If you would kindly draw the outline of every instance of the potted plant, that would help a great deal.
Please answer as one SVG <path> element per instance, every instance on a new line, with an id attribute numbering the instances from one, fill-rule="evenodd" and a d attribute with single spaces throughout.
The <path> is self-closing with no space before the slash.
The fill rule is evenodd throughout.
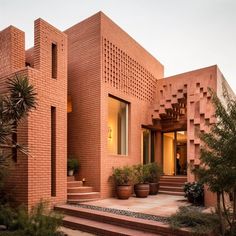
<path id="1" fill-rule="evenodd" d="M 68 176 L 72 176 L 78 172 L 79 166 L 79 161 L 77 159 L 73 158 L 68 158 L 67 162 L 67 166 Z"/>
<path id="2" fill-rule="evenodd" d="M 150 187 L 148 181 L 148 167 L 147 165 L 137 164 L 139 165 L 134 165 L 133 168 L 135 179 L 136 184 L 134 186 L 134 191 L 136 195 L 136 197 L 143 198 L 147 197 L 149 193 L 150 189 Z"/>
<path id="3" fill-rule="evenodd" d="M 147 164 L 148 174 L 147 180 L 149 183 L 150 189 L 149 194 L 152 195 L 156 195 L 158 193 L 159 189 L 159 182 L 161 173 L 161 169 L 156 162 L 152 162 L 152 163 Z"/>
<path id="4" fill-rule="evenodd" d="M 195 182 L 186 182 L 184 186 L 185 197 L 187 198 L 189 202 L 194 204 L 197 205 L 202 205 L 204 202 L 204 187 L 201 183 Z"/>
<path id="5" fill-rule="evenodd" d="M 113 172 L 112 177 L 116 185 L 116 193 L 118 198 L 121 199 L 127 199 L 131 196 L 132 192 L 132 185 L 131 185 L 133 177 L 132 168 L 128 166 L 123 166 L 125 167 L 121 167 L 113 168 Z"/>

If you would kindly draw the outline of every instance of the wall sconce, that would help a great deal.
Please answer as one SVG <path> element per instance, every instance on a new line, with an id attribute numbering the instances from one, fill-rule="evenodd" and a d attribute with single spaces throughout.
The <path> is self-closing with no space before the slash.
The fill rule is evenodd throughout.
<path id="1" fill-rule="evenodd" d="M 112 131 L 111 127 L 108 127 L 108 139 L 111 140 L 112 138 Z"/>

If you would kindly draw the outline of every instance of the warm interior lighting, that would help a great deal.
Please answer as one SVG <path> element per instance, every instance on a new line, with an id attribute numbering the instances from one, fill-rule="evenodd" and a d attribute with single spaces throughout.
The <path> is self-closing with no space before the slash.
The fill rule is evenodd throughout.
<path id="1" fill-rule="evenodd" d="M 68 96 L 67 101 L 67 113 L 73 112 L 72 111 L 72 100 L 71 96 Z"/>

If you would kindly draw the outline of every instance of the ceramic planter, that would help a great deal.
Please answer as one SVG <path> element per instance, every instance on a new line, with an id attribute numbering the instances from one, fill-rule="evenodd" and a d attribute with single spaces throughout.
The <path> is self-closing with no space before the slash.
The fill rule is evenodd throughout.
<path id="1" fill-rule="evenodd" d="M 159 183 L 149 183 L 150 188 L 149 195 L 156 195 L 158 193 L 159 189 Z"/>
<path id="2" fill-rule="evenodd" d="M 132 186 L 130 185 L 119 185 L 117 186 L 116 187 L 116 192 L 118 199 L 123 199 L 123 200 L 127 199 L 131 196 L 132 192 Z"/>
<path id="3" fill-rule="evenodd" d="M 149 184 L 135 184 L 134 187 L 134 191 L 136 195 L 136 197 L 141 198 L 146 198 L 148 196 L 150 189 L 150 188 Z"/>

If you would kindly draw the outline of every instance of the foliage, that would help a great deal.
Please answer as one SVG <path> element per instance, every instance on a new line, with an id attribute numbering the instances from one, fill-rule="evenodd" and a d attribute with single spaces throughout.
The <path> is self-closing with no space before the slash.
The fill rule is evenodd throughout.
<path id="1" fill-rule="evenodd" d="M 73 173 L 77 173 L 79 169 L 79 161 L 76 159 L 72 158 L 68 158 L 67 161 L 67 169 L 68 171 L 72 170 L 75 172 Z"/>
<path id="2" fill-rule="evenodd" d="M 147 181 L 150 183 L 157 183 L 159 182 L 162 171 L 160 167 L 156 162 L 151 162 L 153 163 L 149 163 L 145 166 L 147 166 L 148 172 Z"/>
<path id="3" fill-rule="evenodd" d="M 134 175 L 135 183 L 139 184 L 148 183 L 149 174 L 149 170 L 148 165 L 138 164 L 139 165 L 134 165 L 133 167 L 133 171 Z"/>
<path id="4" fill-rule="evenodd" d="M 27 77 L 23 77 L 21 76 L 15 75 L 15 77 L 8 80 L 8 89 L 9 93 L 4 95 L 0 95 L 0 188 L 3 187 L 3 183 L 10 164 L 11 164 L 11 151 L 8 150 L 14 149 L 14 150 L 18 149 L 22 152 L 26 153 L 26 150 L 15 141 L 13 137 L 16 135 L 16 129 L 17 125 L 23 117 L 27 116 L 32 109 L 36 107 L 36 94 L 32 85 L 29 84 Z"/>
<path id="5" fill-rule="evenodd" d="M 132 183 L 133 179 L 133 173 L 132 168 L 128 166 L 123 166 L 125 167 L 121 167 L 113 168 L 113 172 L 112 177 L 116 184 L 117 185 L 130 185 Z"/>
<path id="6" fill-rule="evenodd" d="M 183 206 L 179 208 L 179 209 L 175 214 L 171 215 L 169 219 L 169 223 L 172 228 L 179 228 L 183 227 L 190 228 L 191 231 L 195 234 L 203 234 L 211 232 L 216 229 L 216 232 L 219 225 L 219 219 L 217 215 L 212 213 L 203 213 L 200 208 L 196 207 L 187 207 Z"/>
<path id="7" fill-rule="evenodd" d="M 202 183 L 207 185 L 212 192 L 216 193 L 217 197 L 217 212 L 219 216 L 221 225 L 221 234 L 224 235 L 228 226 L 232 232 L 231 235 L 233 235 L 233 230 L 236 224 L 236 99 L 229 95 L 225 85 L 223 84 L 223 100 L 218 97 L 216 93 L 210 90 L 212 97 L 212 102 L 214 106 L 217 121 L 215 125 L 212 125 L 209 133 L 203 133 L 199 136 L 204 144 L 201 148 L 201 166 L 193 171 L 198 175 L 199 179 Z M 225 202 L 225 196 L 230 193 L 233 195 L 231 206 L 227 209 Z"/>
<path id="8" fill-rule="evenodd" d="M 57 236 L 62 235 L 58 230 L 62 222 L 62 216 L 55 213 L 47 210 L 47 204 L 41 202 L 35 206 L 29 214 L 25 208 L 21 206 L 15 210 L 8 205 L 1 206 L 0 211 L 0 223 L 6 226 L 9 232 L 3 235 L 32 236 Z M 1 217 L 5 215 L 5 217 Z"/>
<path id="9" fill-rule="evenodd" d="M 204 188 L 203 184 L 196 182 L 186 182 L 184 186 L 185 197 L 192 203 L 197 204 L 203 204 L 204 200 Z"/>

